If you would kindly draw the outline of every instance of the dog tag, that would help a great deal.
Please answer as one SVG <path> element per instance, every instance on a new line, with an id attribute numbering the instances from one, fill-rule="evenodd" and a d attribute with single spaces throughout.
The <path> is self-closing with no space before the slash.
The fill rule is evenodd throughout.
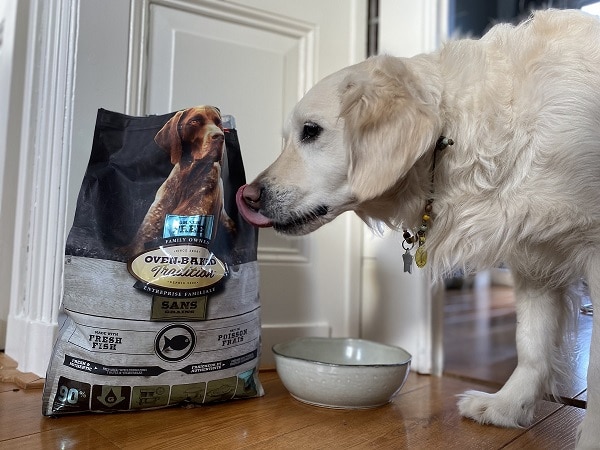
<path id="1" fill-rule="evenodd" d="M 427 261 L 427 252 L 424 246 L 419 246 L 415 254 L 415 260 L 416 264 L 419 268 L 423 268 L 426 265 Z"/>
<path id="2" fill-rule="evenodd" d="M 404 272 L 407 273 L 412 273 L 412 268 L 413 258 L 408 249 L 403 255 L 404 267 Z"/>

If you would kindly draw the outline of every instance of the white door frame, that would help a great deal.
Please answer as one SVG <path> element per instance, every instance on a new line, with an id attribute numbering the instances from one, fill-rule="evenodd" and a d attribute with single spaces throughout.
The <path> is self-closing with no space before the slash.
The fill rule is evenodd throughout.
<path id="1" fill-rule="evenodd" d="M 28 43 L 19 159 L 16 210 L 14 221 L 14 248 L 12 258 L 13 271 L 10 286 L 10 301 L 5 354 L 18 361 L 20 371 L 44 374 L 54 339 L 60 298 L 62 291 L 62 269 L 64 254 L 66 202 L 69 166 L 74 84 L 73 72 L 76 53 L 77 22 L 79 2 L 75 0 L 29 0 Z"/>

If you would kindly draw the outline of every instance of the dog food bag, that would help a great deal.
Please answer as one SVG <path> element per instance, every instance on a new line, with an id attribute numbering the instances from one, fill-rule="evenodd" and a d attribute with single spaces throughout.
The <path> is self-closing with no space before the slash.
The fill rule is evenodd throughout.
<path id="1" fill-rule="evenodd" d="M 160 116 L 134 117 L 99 109 L 91 154 L 77 202 L 75 218 L 66 243 L 64 291 L 59 322 L 60 328 L 47 373 L 43 396 L 43 414 L 48 416 L 74 413 L 130 411 L 180 405 L 196 405 L 264 395 L 258 376 L 260 345 L 260 308 L 258 292 L 257 230 L 239 218 L 235 200 L 236 191 L 246 180 L 233 117 L 220 115 L 218 108 L 202 106 Z"/>

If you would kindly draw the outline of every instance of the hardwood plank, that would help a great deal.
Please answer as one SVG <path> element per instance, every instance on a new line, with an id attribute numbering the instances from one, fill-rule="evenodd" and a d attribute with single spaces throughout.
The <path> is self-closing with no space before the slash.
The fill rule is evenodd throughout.
<path id="1" fill-rule="evenodd" d="M 16 369 L 17 367 L 17 363 L 9 357 L 3 352 L 0 352 L 0 372 L 5 369 Z"/>
<path id="2" fill-rule="evenodd" d="M 24 389 L 43 389 L 44 379 L 32 373 L 23 373 L 17 369 L 17 363 L 7 356 L 2 352 L 0 352 L 0 382 L 15 384 L 18 387 Z"/>
<path id="3" fill-rule="evenodd" d="M 19 386 L 11 382 L 1 382 L 0 380 L 0 392 L 4 392 L 11 391 L 20 390 Z"/>
<path id="4" fill-rule="evenodd" d="M 13 389 L 0 392 L 0 442 L 23 437 L 55 429 L 58 429 L 75 425 L 85 424 L 86 420 L 86 416 L 79 416 L 69 417 L 67 421 L 62 421 L 59 419 L 52 419 L 43 417 L 41 412 L 42 408 L 41 390 L 37 389 Z"/>
<path id="5" fill-rule="evenodd" d="M 545 420 L 537 424 L 517 439 L 505 447 L 512 450 L 519 449 L 566 449 L 575 447 L 577 428 L 583 419 L 586 410 L 565 405 Z"/>
<path id="6" fill-rule="evenodd" d="M 136 413 L 127 421 L 115 416 L 104 416 L 95 421 L 92 426 L 101 434 L 110 429 L 110 434 L 117 445 L 123 448 L 161 449 L 168 447 L 192 447 L 201 440 L 203 448 L 239 448 L 246 442 L 260 442 L 271 436 L 281 435 L 292 429 L 298 429 L 317 422 L 321 419 L 322 410 L 302 404 L 293 400 L 275 375 L 263 379 L 266 395 L 260 398 L 187 409 L 180 408 Z M 320 411 L 316 414 L 305 413 L 316 409 Z"/>
<path id="7" fill-rule="evenodd" d="M 23 450 L 56 449 L 74 449 L 103 450 L 120 449 L 104 437 L 86 426 L 72 426 L 63 428 L 50 430 L 35 434 L 0 442 L 0 450 L 12 450 L 16 449 Z"/>

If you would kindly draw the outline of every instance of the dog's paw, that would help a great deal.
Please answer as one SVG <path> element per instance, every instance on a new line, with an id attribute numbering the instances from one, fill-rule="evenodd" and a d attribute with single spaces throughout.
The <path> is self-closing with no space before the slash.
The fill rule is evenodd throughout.
<path id="1" fill-rule="evenodd" d="M 534 410 L 534 403 L 521 403 L 519 399 L 508 399 L 500 393 L 492 394 L 476 391 L 468 391 L 459 396 L 458 407 L 461 415 L 474 420 L 482 424 L 490 424 L 502 427 L 514 428 L 525 427 L 531 424 L 533 420 Z"/>

